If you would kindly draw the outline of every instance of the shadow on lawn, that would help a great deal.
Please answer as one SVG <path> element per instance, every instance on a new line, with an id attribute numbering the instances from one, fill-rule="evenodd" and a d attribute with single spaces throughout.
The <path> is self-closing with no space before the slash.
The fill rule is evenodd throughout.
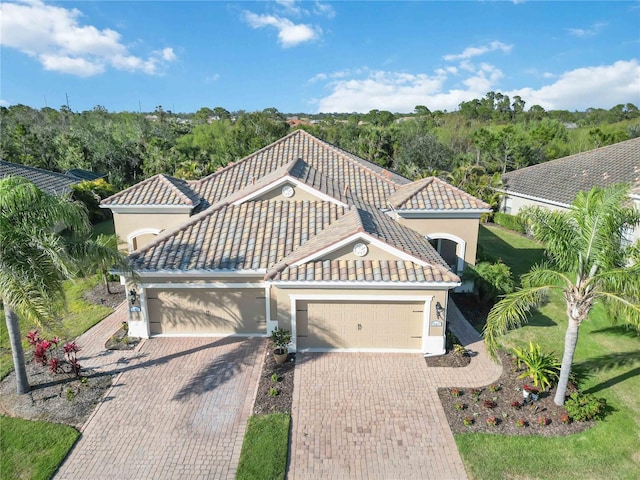
<path id="1" fill-rule="evenodd" d="M 591 377 L 594 373 L 603 372 L 617 368 L 631 367 L 630 369 L 594 386 L 584 390 L 584 393 L 595 393 L 634 377 L 640 375 L 640 366 L 633 368 L 636 364 L 640 364 L 640 351 L 629 351 L 603 355 L 576 363 L 572 369 L 581 380 Z"/>
<path id="2" fill-rule="evenodd" d="M 615 325 L 613 326 L 607 327 L 592 331 L 591 334 L 603 334 L 610 335 L 623 336 L 628 337 L 634 339 L 640 339 L 640 332 L 634 327 L 630 325 Z"/>

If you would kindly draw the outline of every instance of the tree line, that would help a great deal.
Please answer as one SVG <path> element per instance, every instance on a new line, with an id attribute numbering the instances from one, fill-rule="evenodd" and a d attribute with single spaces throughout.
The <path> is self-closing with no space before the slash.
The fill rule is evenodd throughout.
<path id="1" fill-rule="evenodd" d="M 230 112 L 222 107 L 204 107 L 194 113 L 180 114 L 164 110 L 160 105 L 151 113 L 109 112 L 99 105 L 89 111 L 73 112 L 68 107 L 36 109 L 21 105 L 0 108 L 0 159 L 61 172 L 76 168 L 107 174 L 110 183 L 120 189 L 160 172 L 187 179 L 200 178 L 273 142 L 296 128 L 301 128 L 337 146 L 413 179 L 431 175 L 438 175 L 493 204 L 497 202 L 492 189 L 499 181 L 500 173 L 640 136 L 640 110 L 631 103 L 617 105 L 610 109 L 588 109 L 584 112 L 548 111 L 537 105 L 527 108 L 523 99 L 489 91 L 485 97 L 461 103 L 457 112 L 433 111 L 420 104 L 410 114 L 395 114 L 387 111 L 373 110 L 366 114 L 284 114 L 273 108 L 252 112 Z"/>

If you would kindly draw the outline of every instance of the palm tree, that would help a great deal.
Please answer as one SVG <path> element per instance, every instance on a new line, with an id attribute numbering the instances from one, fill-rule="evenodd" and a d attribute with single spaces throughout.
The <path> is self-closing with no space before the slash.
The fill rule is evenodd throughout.
<path id="1" fill-rule="evenodd" d="M 64 197 L 54 196 L 41 191 L 32 183 L 22 177 L 8 177 L 0 180 L 0 298 L 3 303 L 17 381 L 17 394 L 27 393 L 30 389 L 27 377 L 18 315 L 40 326 L 56 318 L 56 313 L 64 303 L 63 280 L 72 277 L 77 270 L 78 261 L 68 252 L 62 232 L 72 231 L 86 232 L 89 227 L 87 215 L 83 206 Z"/>
<path id="2" fill-rule="evenodd" d="M 131 269 L 127 260 L 127 256 L 117 248 L 118 244 L 117 236 L 100 234 L 95 238 L 84 238 L 70 246 L 70 249 L 77 258 L 83 259 L 82 264 L 83 270 L 87 272 L 96 273 L 102 277 L 104 287 L 107 294 L 112 294 L 109 285 L 109 272 L 113 269 L 127 273 L 134 278 L 137 278 Z"/>
<path id="3" fill-rule="evenodd" d="M 550 211 L 540 208 L 534 208 L 523 214 L 532 226 L 535 237 L 546 244 L 546 261 L 533 267 L 530 272 L 522 276 L 522 288 L 507 295 L 495 305 L 489 314 L 484 331 L 484 338 L 490 353 L 495 359 L 499 337 L 509 329 L 518 327 L 525 323 L 531 308 L 541 303 L 549 290 L 560 290 L 565 298 L 568 321 L 559 382 L 554 400 L 557 405 L 563 405 L 578 338 L 579 327 L 597 302 L 603 303 L 612 319 L 640 327 L 640 241 L 633 245 L 626 245 L 625 232 L 630 228 L 640 224 L 640 213 L 627 204 L 628 189 L 621 185 L 615 185 L 604 189 L 595 188 L 588 192 L 582 192 L 577 195 L 569 211 Z"/>

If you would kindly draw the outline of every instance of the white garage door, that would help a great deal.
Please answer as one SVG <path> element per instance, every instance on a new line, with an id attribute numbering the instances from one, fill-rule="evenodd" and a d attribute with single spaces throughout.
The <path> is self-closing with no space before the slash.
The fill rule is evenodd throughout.
<path id="1" fill-rule="evenodd" d="M 151 289 L 146 292 L 151 334 L 231 334 L 235 333 L 250 334 L 266 333 L 265 294 L 264 289 L 220 289 L 210 290 L 188 289 Z"/>

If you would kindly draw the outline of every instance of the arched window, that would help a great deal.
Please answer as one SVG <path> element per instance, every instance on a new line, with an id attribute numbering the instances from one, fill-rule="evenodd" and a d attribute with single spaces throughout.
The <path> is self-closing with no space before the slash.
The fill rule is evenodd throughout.
<path id="1" fill-rule="evenodd" d="M 158 235 L 162 230 L 154 228 L 143 228 L 130 233 L 127 237 L 129 252 L 133 252 L 151 241 L 154 237 Z"/>

